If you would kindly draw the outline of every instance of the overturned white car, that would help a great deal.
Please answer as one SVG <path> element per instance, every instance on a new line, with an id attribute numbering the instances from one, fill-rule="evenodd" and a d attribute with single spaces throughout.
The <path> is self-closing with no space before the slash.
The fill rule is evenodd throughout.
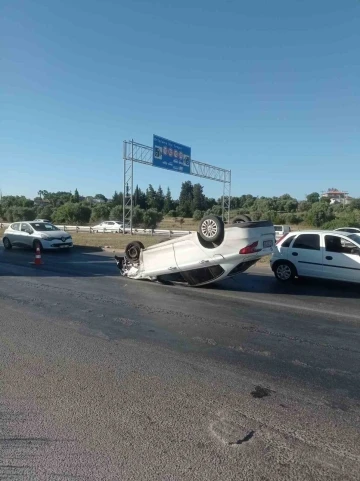
<path id="1" fill-rule="evenodd" d="M 115 256 L 119 270 L 123 276 L 134 279 L 143 279 L 164 282 L 183 282 L 193 286 L 200 286 L 216 282 L 243 272 L 253 265 L 264 256 L 272 254 L 275 243 L 275 232 L 273 224 L 268 221 L 253 221 L 247 216 L 237 216 L 232 223 L 226 226 L 220 218 L 214 215 L 207 215 L 200 222 L 198 231 L 184 236 L 164 241 L 145 249 L 141 242 L 135 241 L 128 244 L 125 250 L 125 256 Z"/>

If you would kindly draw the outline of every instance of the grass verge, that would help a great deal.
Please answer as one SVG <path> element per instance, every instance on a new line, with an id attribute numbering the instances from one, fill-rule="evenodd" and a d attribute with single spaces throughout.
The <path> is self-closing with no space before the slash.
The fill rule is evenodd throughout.
<path id="1" fill-rule="evenodd" d="M 95 233 L 97 234 L 81 233 L 71 233 L 73 239 L 74 245 L 78 246 L 95 247 L 106 247 L 115 250 L 124 250 L 126 246 L 129 242 L 136 241 L 141 241 L 146 248 L 157 243 L 165 237 L 151 236 L 136 236 L 124 235 L 113 233 L 107 234 Z"/>

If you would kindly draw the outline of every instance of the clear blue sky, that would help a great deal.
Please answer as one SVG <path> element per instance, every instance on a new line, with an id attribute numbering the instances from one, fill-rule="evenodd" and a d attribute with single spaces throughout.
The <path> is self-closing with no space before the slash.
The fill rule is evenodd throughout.
<path id="1" fill-rule="evenodd" d="M 0 15 L 1 75 L 0 187 L 4 194 L 36 195 L 38 190 L 73 190 L 77 187 L 82 195 L 102 193 L 108 196 L 122 187 L 122 140 L 131 138 L 151 146 L 153 133 L 192 146 L 193 159 L 232 169 L 233 194 L 278 195 L 289 193 L 299 198 L 312 191 L 320 191 L 332 187 L 349 190 L 351 195 L 360 197 L 360 0 L 257 0 L 253 1 L 225 0 L 183 0 L 178 2 L 165 0 L 62 0 L 3 0 Z M 182 181 L 196 178 L 136 164 L 135 180 L 142 188 L 149 184 L 167 186 L 177 195 Z M 218 197 L 221 193 L 221 184 L 204 181 L 206 195 Z"/>

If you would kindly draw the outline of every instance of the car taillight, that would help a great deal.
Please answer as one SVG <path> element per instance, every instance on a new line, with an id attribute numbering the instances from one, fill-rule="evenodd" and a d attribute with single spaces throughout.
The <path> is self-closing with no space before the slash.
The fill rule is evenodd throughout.
<path id="1" fill-rule="evenodd" d="M 258 241 L 255 242 L 243 248 L 238 252 L 241 254 L 249 254 L 257 252 L 258 252 L 262 249 L 256 249 L 258 245 Z"/>

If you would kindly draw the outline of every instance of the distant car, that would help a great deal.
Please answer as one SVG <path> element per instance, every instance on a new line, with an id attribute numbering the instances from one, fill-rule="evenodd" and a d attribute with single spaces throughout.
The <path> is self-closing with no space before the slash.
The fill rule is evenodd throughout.
<path id="1" fill-rule="evenodd" d="M 105 221 L 93 227 L 92 228 L 93 231 L 98 232 L 122 232 L 123 228 L 123 224 L 118 221 Z"/>
<path id="2" fill-rule="evenodd" d="M 31 221 L 32 222 L 16 222 L 12 224 L 5 230 L 3 238 L 3 244 L 6 249 L 11 249 L 12 247 L 35 248 L 45 249 L 67 249 L 73 247 L 73 241 L 71 235 L 68 233 L 59 229 L 51 223 Z"/>
<path id="3" fill-rule="evenodd" d="M 117 264 L 123 276 L 133 279 L 144 279 L 163 282 L 182 282 L 192 286 L 199 286 L 212 283 L 244 272 L 257 262 L 261 258 L 272 253 L 275 245 L 275 231 L 272 223 L 268 221 L 251 222 L 247 220 L 236 218 L 231 225 L 224 226 L 223 220 L 214 215 L 208 215 L 201 220 L 198 231 L 176 238 L 161 242 L 145 249 L 142 243 L 135 241 L 128 244 L 125 250 L 125 256 L 115 256 Z"/>
<path id="4" fill-rule="evenodd" d="M 290 233 L 277 244 L 270 262 L 271 267 L 277 279 L 282 282 L 288 282 L 297 277 L 311 277 L 360 283 L 360 235 L 337 231 L 300 231 L 302 232 Z"/>
<path id="5" fill-rule="evenodd" d="M 48 223 L 51 223 L 51 221 L 46 219 L 36 219 L 32 222 Z"/>
<path id="6" fill-rule="evenodd" d="M 274 225 L 276 240 L 278 240 L 285 236 L 286 235 L 291 231 L 291 227 L 288 225 Z"/>
<path id="7" fill-rule="evenodd" d="M 346 232 L 349 233 L 360 233 L 360 228 L 350 227 L 344 227 L 342 228 L 338 228 L 334 230 L 337 231 Z"/>

